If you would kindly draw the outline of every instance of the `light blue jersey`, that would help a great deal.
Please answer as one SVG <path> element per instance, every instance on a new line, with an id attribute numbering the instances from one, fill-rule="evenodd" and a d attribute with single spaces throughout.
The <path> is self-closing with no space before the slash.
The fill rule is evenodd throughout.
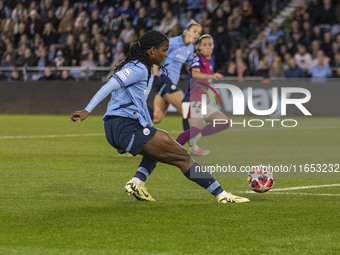
<path id="1" fill-rule="evenodd" d="M 108 104 L 106 114 L 105 112 L 104 119 L 105 119 L 109 116 L 117 116 L 126 117 L 138 120 L 140 124 L 144 127 L 148 125 L 153 126 L 146 102 L 151 89 L 152 88 L 153 76 L 151 76 L 149 82 L 147 82 L 148 76 L 148 72 L 147 68 L 144 64 L 139 62 L 136 64 L 129 62 L 121 68 L 121 70 L 113 74 L 109 81 L 99 90 L 85 109 L 89 112 L 93 110 L 95 106 L 111 93 L 111 98 Z"/>
<path id="2" fill-rule="evenodd" d="M 163 66 L 167 69 L 169 78 L 170 78 L 173 83 L 173 84 L 177 85 L 179 79 L 182 66 L 185 63 L 190 65 L 193 59 L 194 49 L 194 45 L 191 43 L 188 45 L 185 44 L 183 35 L 179 36 L 170 38 L 169 41 L 169 48 L 167 52 L 168 56 L 165 61 L 164 60 Z M 160 70 L 160 74 L 166 74 L 161 70 Z"/>

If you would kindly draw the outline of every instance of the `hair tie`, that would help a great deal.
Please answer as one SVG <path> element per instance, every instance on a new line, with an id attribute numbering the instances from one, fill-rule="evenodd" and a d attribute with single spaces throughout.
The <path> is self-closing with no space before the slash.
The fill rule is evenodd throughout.
<path id="1" fill-rule="evenodd" d="M 140 48 L 142 48 L 139 40 L 137 43 L 138 44 Z"/>

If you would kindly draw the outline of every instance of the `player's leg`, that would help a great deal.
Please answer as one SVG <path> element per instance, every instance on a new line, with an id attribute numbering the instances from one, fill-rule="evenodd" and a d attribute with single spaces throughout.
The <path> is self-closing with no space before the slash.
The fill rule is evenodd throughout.
<path id="1" fill-rule="evenodd" d="M 161 122 L 165 116 L 167 112 L 169 104 L 161 95 L 157 94 L 154 99 L 153 106 L 153 123 L 157 124 Z"/>
<path id="2" fill-rule="evenodd" d="M 158 161 L 176 166 L 181 170 L 185 177 L 201 186 L 209 191 L 212 195 L 216 196 L 219 203 L 234 202 L 239 203 L 244 202 L 248 202 L 249 200 L 245 198 L 235 196 L 229 193 L 225 192 L 218 182 L 214 179 L 210 173 L 201 171 L 202 167 L 196 162 L 192 160 L 186 150 L 181 146 L 172 138 L 164 131 L 158 129 L 155 134 L 151 140 L 143 145 L 142 149 L 139 153 L 148 157 Z"/>
<path id="3" fill-rule="evenodd" d="M 172 93 L 165 93 L 163 97 L 168 103 L 173 105 L 180 114 L 182 115 L 182 101 L 184 97 L 183 94 L 183 92 L 179 90 L 176 91 Z"/>
<path id="4" fill-rule="evenodd" d="M 220 111 L 219 111 L 212 107 L 208 107 L 208 113 L 207 117 L 205 121 L 210 123 L 202 129 L 202 136 L 207 136 L 212 135 L 227 129 L 230 127 L 230 121 L 228 117 L 223 113 Z M 213 121 L 216 119 L 228 121 L 226 124 L 220 124 L 214 125 Z"/>

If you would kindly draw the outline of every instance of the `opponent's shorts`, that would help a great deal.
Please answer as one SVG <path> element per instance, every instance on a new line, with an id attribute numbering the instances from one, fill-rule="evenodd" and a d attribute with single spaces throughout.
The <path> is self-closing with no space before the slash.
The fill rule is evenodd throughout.
<path id="1" fill-rule="evenodd" d="M 185 119 L 190 118 L 202 118 L 205 120 L 214 113 L 218 111 L 219 110 L 209 105 L 207 105 L 207 114 L 202 115 L 201 110 L 201 101 L 192 101 L 190 102 L 183 102 L 182 105 L 183 118 Z"/>
<path id="2" fill-rule="evenodd" d="M 116 149 L 121 154 L 128 152 L 135 156 L 142 150 L 142 146 L 153 138 L 157 130 L 156 128 L 149 126 L 144 127 L 140 124 L 138 120 L 133 119 L 124 117 L 116 116 L 108 116 L 104 122 L 104 126 L 105 130 L 106 138 L 110 145 Z"/>
<path id="3" fill-rule="evenodd" d="M 162 97 L 167 93 L 171 94 L 176 92 L 178 91 L 182 91 L 176 86 L 178 85 L 174 84 L 170 78 L 163 74 L 159 76 L 159 80 L 162 85 L 163 83 L 163 85 L 160 90 L 159 93 Z"/>

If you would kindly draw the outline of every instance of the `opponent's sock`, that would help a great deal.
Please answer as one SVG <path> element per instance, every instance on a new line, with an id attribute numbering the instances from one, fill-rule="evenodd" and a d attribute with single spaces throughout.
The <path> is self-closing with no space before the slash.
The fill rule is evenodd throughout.
<path id="1" fill-rule="evenodd" d="M 190 140 L 190 137 L 193 137 L 200 133 L 201 131 L 200 129 L 195 127 L 191 127 L 190 129 L 186 130 L 179 135 L 176 140 L 180 145 L 183 145 Z"/>
<path id="2" fill-rule="evenodd" d="M 196 183 L 207 190 L 213 195 L 216 196 L 222 193 L 224 190 L 220 185 L 213 177 L 210 173 L 206 172 L 198 171 L 202 169 L 201 165 L 196 162 L 194 162 L 194 163 L 189 170 L 185 173 L 184 174 L 188 179 Z"/>
<path id="3" fill-rule="evenodd" d="M 184 131 L 189 129 L 190 127 L 189 122 L 187 118 L 186 119 L 182 118 L 182 122 L 183 128 Z"/>
<path id="4" fill-rule="evenodd" d="M 216 125 L 214 128 L 213 124 L 210 124 L 204 127 L 201 132 L 202 134 L 202 136 L 208 136 L 214 134 L 215 134 L 224 130 L 230 127 L 229 121 L 227 124 L 223 125 Z"/>
<path id="5" fill-rule="evenodd" d="M 143 156 L 143 158 L 133 178 L 134 181 L 138 184 L 144 184 L 147 178 L 152 172 L 156 166 L 156 165 L 158 161 L 153 160 L 147 157 L 148 156 Z"/>

